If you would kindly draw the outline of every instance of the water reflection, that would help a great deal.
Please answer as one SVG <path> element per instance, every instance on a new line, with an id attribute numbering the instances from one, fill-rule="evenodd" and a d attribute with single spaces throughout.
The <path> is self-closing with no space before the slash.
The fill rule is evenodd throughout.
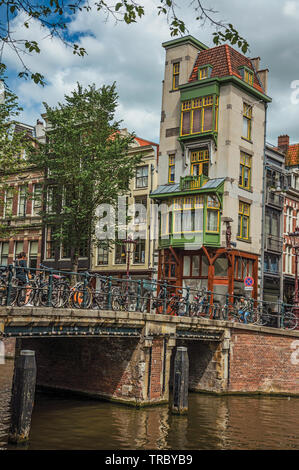
<path id="1" fill-rule="evenodd" d="M 145 408 L 139 410 L 106 402 L 69 398 L 37 394 L 28 449 L 156 449 L 160 450 L 175 449 L 299 449 L 299 399 L 233 396 L 224 396 L 220 397 L 209 395 L 191 394 L 189 398 L 189 415 L 180 417 L 173 415 L 169 412 L 168 406 Z M 0 447 L 4 445 L 8 424 L 8 413 L 9 393 L 12 371 L 11 362 L 4 369 L 1 365 L 0 374 Z"/>
<path id="2" fill-rule="evenodd" d="M 4 364 L 0 364 L 0 450 L 4 448 L 6 444 L 6 435 L 8 430 L 9 424 L 9 406 L 11 389 L 11 385 L 13 370 L 13 361 L 8 361 Z"/>

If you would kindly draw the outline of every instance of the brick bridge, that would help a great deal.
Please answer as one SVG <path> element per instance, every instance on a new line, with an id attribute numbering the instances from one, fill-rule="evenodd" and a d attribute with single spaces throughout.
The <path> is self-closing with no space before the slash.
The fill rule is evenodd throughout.
<path id="1" fill-rule="evenodd" d="M 189 390 L 222 393 L 268 393 L 299 396 L 299 331 L 289 331 L 225 321 L 162 315 L 95 310 L 40 308 L 0 307 L 0 338 L 17 338 L 16 349 L 33 349 L 36 353 L 38 374 L 37 383 L 40 387 L 74 392 L 139 406 L 168 402 L 173 366 L 174 354 L 176 346 L 187 346 L 189 358 Z"/>

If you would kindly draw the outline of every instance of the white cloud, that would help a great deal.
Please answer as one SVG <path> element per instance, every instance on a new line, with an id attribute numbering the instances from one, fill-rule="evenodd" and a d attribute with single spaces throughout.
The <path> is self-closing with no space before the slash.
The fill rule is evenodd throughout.
<path id="1" fill-rule="evenodd" d="M 78 81 L 85 86 L 94 82 L 99 87 L 103 84 L 110 84 L 116 81 L 119 98 L 119 106 L 117 112 L 117 119 L 123 119 L 123 125 L 140 136 L 158 142 L 161 107 L 161 82 L 163 78 L 165 54 L 161 42 L 171 39 L 165 17 L 157 16 L 155 8 L 159 0 L 143 0 L 147 15 L 136 24 L 127 25 L 123 23 L 116 24 L 112 19 L 106 22 L 100 13 L 79 12 L 70 23 L 70 31 L 77 43 L 89 52 L 83 59 L 73 55 L 72 50 L 56 39 L 43 39 L 47 33 L 46 29 L 41 30 L 37 22 L 32 21 L 30 29 L 25 31 L 27 35 L 41 44 L 41 53 L 25 57 L 26 62 L 33 71 L 41 71 L 46 77 L 48 84 L 43 88 L 38 87 L 32 83 L 19 80 L 11 81 L 12 88 L 16 91 L 25 110 L 21 118 L 26 122 L 34 123 L 44 109 L 41 103 L 45 101 L 52 106 L 63 99 L 65 93 L 69 94 Z M 269 95 L 273 97 L 273 103 L 269 105 L 268 140 L 275 141 L 278 134 L 287 132 L 294 141 L 299 141 L 298 118 L 299 107 L 290 104 L 290 83 L 294 80 L 299 80 L 299 76 L 296 57 L 299 57 L 299 46 L 297 22 L 292 20 L 299 16 L 299 1 L 290 0 L 283 2 L 279 0 L 271 0 L 271 9 L 267 0 L 253 0 L 249 2 L 241 2 L 237 0 L 229 0 L 224 4 L 222 0 L 213 0 L 213 7 L 220 12 L 215 18 L 220 19 L 227 18 L 248 41 L 250 45 L 250 56 L 262 56 L 262 67 L 269 67 Z M 207 23 L 203 29 L 194 19 L 194 12 L 190 6 L 190 0 L 181 0 L 179 14 L 183 14 L 189 29 L 189 33 L 208 45 L 212 46 L 212 28 Z M 12 72 L 19 71 L 20 67 L 17 57 L 6 49 L 5 60 Z M 20 38 L 24 37 L 21 17 L 17 17 L 12 25 Z M 280 131 L 282 123 L 285 129 Z M 208 0 L 204 0 L 208 6 Z"/>
<path id="2" fill-rule="evenodd" d="M 298 18 L 299 14 L 299 5 L 298 1 L 294 0 L 289 0 L 288 2 L 287 0 L 283 6 L 283 11 L 284 15 L 288 16 L 293 18 L 296 17 Z"/>

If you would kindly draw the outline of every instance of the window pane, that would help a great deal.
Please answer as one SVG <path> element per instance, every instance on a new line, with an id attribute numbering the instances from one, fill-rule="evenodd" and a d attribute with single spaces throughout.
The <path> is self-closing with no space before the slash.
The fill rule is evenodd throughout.
<path id="1" fill-rule="evenodd" d="M 23 241 L 19 241 L 15 242 L 15 257 L 20 253 L 23 251 Z"/>
<path id="2" fill-rule="evenodd" d="M 193 125 L 192 132 L 194 133 L 201 132 L 202 116 L 202 110 L 201 108 L 199 109 L 195 109 L 193 112 Z"/>
<path id="3" fill-rule="evenodd" d="M 30 249 L 29 251 L 30 255 L 37 255 L 38 251 L 38 241 L 31 241 L 30 244 Z"/>
<path id="4" fill-rule="evenodd" d="M 241 236 L 241 225 L 242 217 L 240 214 L 238 217 L 238 236 Z"/>
<path id="5" fill-rule="evenodd" d="M 251 121 L 245 117 L 243 117 L 243 137 L 250 139 L 250 123 Z"/>
<path id="6" fill-rule="evenodd" d="M 190 272 L 191 260 L 190 256 L 184 256 L 184 260 L 183 275 L 186 276 L 190 276 Z"/>
<path id="7" fill-rule="evenodd" d="M 216 232 L 218 231 L 218 211 L 216 210 L 208 210 L 207 215 L 207 231 L 211 231 Z"/>
<path id="8" fill-rule="evenodd" d="M 192 276 L 199 276 L 199 263 L 200 259 L 199 256 L 193 256 L 192 259 Z"/>
<path id="9" fill-rule="evenodd" d="M 248 238 L 248 218 L 244 216 L 243 217 L 242 234 L 242 238 Z"/>
<path id="10" fill-rule="evenodd" d="M 9 244 L 8 242 L 2 242 L 1 244 L 0 242 L 1 257 L 0 261 L 0 265 L 6 266 L 8 263 Z"/>
<path id="11" fill-rule="evenodd" d="M 182 135 L 189 134 L 190 132 L 190 111 L 188 112 L 183 112 L 182 125 Z"/>
<path id="12" fill-rule="evenodd" d="M 108 249 L 103 247 L 98 247 L 98 254 L 97 261 L 97 265 L 107 265 L 108 263 Z"/>
<path id="13" fill-rule="evenodd" d="M 208 274 L 208 269 L 209 265 L 208 260 L 205 256 L 202 256 L 202 270 L 201 275 L 203 276 L 207 276 Z"/>
<path id="14" fill-rule="evenodd" d="M 205 107 L 204 110 L 204 116 L 203 131 L 213 130 L 212 129 L 212 122 L 213 110 L 212 106 L 210 107 Z"/>
<path id="15" fill-rule="evenodd" d="M 138 239 L 136 244 L 134 248 L 134 263 L 144 263 L 145 261 L 145 240 L 143 239 Z"/>
<path id="16" fill-rule="evenodd" d="M 215 276 L 227 276 L 228 265 L 228 261 L 226 257 L 219 257 L 221 258 L 217 258 L 214 264 L 215 268 Z"/>
<path id="17" fill-rule="evenodd" d="M 244 187 L 248 188 L 249 187 L 249 183 L 250 171 L 246 166 L 244 169 Z"/>

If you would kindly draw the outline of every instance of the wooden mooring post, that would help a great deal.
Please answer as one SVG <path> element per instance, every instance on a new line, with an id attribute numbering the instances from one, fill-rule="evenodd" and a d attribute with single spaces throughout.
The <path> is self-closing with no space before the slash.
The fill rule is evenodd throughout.
<path id="1" fill-rule="evenodd" d="M 35 351 L 29 350 L 21 350 L 20 354 L 16 359 L 12 388 L 11 409 L 11 422 L 9 434 L 9 442 L 13 444 L 19 444 L 26 443 L 29 438 L 31 419 L 34 402 L 36 377 L 36 370 Z"/>
<path id="2" fill-rule="evenodd" d="M 173 391 L 173 396 L 172 413 L 177 414 L 186 414 L 188 411 L 188 393 L 189 371 L 189 361 L 188 356 L 187 347 L 178 347 L 176 351 L 174 366 Z"/>

